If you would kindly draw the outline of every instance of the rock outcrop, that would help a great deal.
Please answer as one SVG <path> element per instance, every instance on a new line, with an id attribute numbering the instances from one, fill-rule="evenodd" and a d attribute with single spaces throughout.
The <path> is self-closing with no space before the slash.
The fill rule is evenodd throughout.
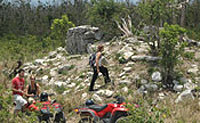
<path id="1" fill-rule="evenodd" d="M 90 25 L 86 25 L 84 26 L 80 26 L 72 28 L 69 29 L 67 33 L 66 45 L 66 49 L 69 54 L 81 54 L 90 52 L 88 50 L 88 44 L 92 43 L 96 40 L 101 40 L 103 36 L 103 35 L 100 31 L 98 27 L 91 27 Z"/>

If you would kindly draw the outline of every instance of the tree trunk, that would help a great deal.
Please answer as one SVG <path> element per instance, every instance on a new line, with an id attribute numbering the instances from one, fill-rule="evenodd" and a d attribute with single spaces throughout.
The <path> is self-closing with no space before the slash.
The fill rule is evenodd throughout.
<path id="1" fill-rule="evenodd" d="M 186 5 L 184 3 L 182 6 L 181 13 L 181 17 L 180 24 L 183 28 L 185 25 L 185 13 Z"/>

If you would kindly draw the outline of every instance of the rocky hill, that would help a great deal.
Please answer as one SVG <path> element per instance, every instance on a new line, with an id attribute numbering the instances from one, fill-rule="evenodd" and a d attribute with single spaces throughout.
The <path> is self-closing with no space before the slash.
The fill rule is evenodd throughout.
<path id="1" fill-rule="evenodd" d="M 107 66 L 113 83 L 112 84 L 104 85 L 104 80 L 101 74 L 97 80 L 94 88 L 98 90 L 94 92 L 88 91 L 93 72 L 92 71 L 88 64 L 89 54 L 75 55 L 69 55 L 65 48 L 60 47 L 55 51 L 50 52 L 48 56 L 45 57 L 23 65 L 26 72 L 26 76 L 28 76 L 32 73 L 36 74 L 38 83 L 39 83 L 43 91 L 55 93 L 55 97 L 64 105 L 67 118 L 72 122 L 78 122 L 72 110 L 76 107 L 83 104 L 86 99 L 92 99 L 96 102 L 100 103 L 104 103 L 112 100 L 114 96 L 119 95 L 125 96 L 129 100 L 137 100 L 137 94 L 147 98 L 151 97 L 152 101 L 155 105 L 161 101 L 170 99 L 171 103 L 178 103 L 185 99 L 189 99 L 190 101 L 198 99 L 198 90 L 200 79 L 200 48 L 195 46 L 186 47 L 184 57 L 182 57 L 182 63 L 178 66 L 180 75 L 176 80 L 173 80 L 174 86 L 172 91 L 167 91 L 165 86 L 162 83 L 162 77 L 158 63 L 160 57 L 150 56 L 149 51 L 150 49 L 147 43 L 138 40 L 136 36 L 131 38 L 119 39 L 116 38 L 109 42 L 102 44 L 105 46 L 104 61 L 104 65 Z M 91 45 L 91 49 L 95 49 L 98 43 Z M 193 91 L 195 88 L 197 91 Z"/>

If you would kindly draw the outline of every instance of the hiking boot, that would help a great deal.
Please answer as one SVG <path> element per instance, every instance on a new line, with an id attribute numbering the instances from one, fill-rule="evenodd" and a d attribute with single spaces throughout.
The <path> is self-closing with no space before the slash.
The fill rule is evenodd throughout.
<path id="1" fill-rule="evenodd" d="M 105 84 L 112 82 L 111 81 L 111 79 L 105 79 Z"/>
<path id="2" fill-rule="evenodd" d="M 93 92 L 97 90 L 91 89 L 89 89 L 89 92 Z"/>

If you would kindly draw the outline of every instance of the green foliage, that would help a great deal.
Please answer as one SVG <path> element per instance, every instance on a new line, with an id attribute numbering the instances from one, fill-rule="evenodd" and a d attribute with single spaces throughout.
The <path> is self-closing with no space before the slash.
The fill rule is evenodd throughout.
<path id="1" fill-rule="evenodd" d="M 65 44 L 64 40 L 65 40 L 68 29 L 72 27 L 75 27 L 75 25 L 70 21 L 69 20 L 67 16 L 68 15 L 63 15 L 61 19 L 54 19 L 54 20 L 51 26 L 51 30 L 52 38 L 57 40 L 61 40 L 62 44 L 62 46 L 66 46 L 63 44 Z"/>
<path id="2" fill-rule="evenodd" d="M 148 0 L 150 1 L 140 2 L 137 7 L 136 12 L 137 13 L 141 16 L 141 18 L 145 24 L 150 25 L 159 25 L 161 21 L 166 21 L 168 17 L 169 17 L 172 10 L 169 8 L 167 8 L 167 4 L 168 6 L 169 2 L 171 3 L 175 0 L 153 0 L 155 1 Z"/>
<path id="3" fill-rule="evenodd" d="M 195 53 L 193 52 L 185 52 L 183 55 L 184 57 L 191 60 L 194 59 Z"/>
<path id="4" fill-rule="evenodd" d="M 59 87 L 57 86 L 55 87 L 56 93 L 57 91 L 60 95 L 61 94 L 68 89 L 64 87 L 66 86 L 63 85 Z"/>
<path id="5" fill-rule="evenodd" d="M 89 23 L 92 25 L 99 27 L 103 30 L 104 33 L 107 38 L 110 38 L 117 33 L 117 26 L 114 21 L 117 20 L 119 20 L 120 17 L 123 17 L 127 15 L 128 13 L 128 11 L 123 3 L 116 2 L 113 0 L 91 0 L 92 5 L 89 7 L 88 14 Z"/>
<path id="6" fill-rule="evenodd" d="M 137 7 L 136 12 L 137 13 L 141 16 L 141 18 L 145 24 L 150 25 L 148 34 L 145 34 L 148 32 L 144 32 L 146 33 L 141 35 L 145 37 L 145 41 L 147 42 L 151 49 L 150 52 L 151 54 L 156 56 L 159 54 L 160 48 L 159 30 L 159 27 L 163 25 L 164 21 L 165 23 L 167 19 L 170 15 L 172 11 L 172 9 L 171 8 L 167 8 L 167 4 L 168 6 L 169 2 L 173 2 L 173 0 L 152 0 L 154 1 L 149 0 L 151 1 L 142 2 L 141 1 Z"/>
<path id="7" fill-rule="evenodd" d="M 164 82 L 165 84 L 170 83 L 173 78 L 174 69 L 175 67 L 179 62 L 179 58 L 182 54 L 184 51 L 184 49 L 185 43 L 181 42 L 179 42 L 179 36 L 185 32 L 185 29 L 180 27 L 181 26 L 175 25 L 169 25 L 166 23 L 165 22 L 164 29 L 160 31 L 161 43 L 161 51 L 160 53 L 162 58 L 160 63 L 161 63 L 164 80 Z"/>
<path id="8" fill-rule="evenodd" d="M 169 111 L 164 107 L 161 107 L 151 106 L 151 108 L 147 108 L 148 102 L 144 101 L 146 100 L 140 99 L 139 103 L 138 101 L 139 107 L 140 108 L 136 108 L 136 104 L 131 104 L 127 105 L 127 107 L 129 110 L 129 112 L 131 115 L 127 117 L 127 121 L 125 122 L 130 123 L 159 123 L 157 122 L 161 123 L 164 123 L 164 118 L 165 118 L 169 115 Z"/>
<path id="9" fill-rule="evenodd" d="M 35 58 L 45 56 L 49 51 L 54 50 L 60 45 L 56 43 L 55 44 L 56 40 L 49 39 L 49 37 L 40 39 L 37 37 L 32 35 L 20 36 L 11 35 L 7 35 L 1 38 L 0 39 L 0 46 L 1 44 L 0 53 L 0 61 L 16 61 L 14 60 L 29 61 L 35 59 Z"/>

